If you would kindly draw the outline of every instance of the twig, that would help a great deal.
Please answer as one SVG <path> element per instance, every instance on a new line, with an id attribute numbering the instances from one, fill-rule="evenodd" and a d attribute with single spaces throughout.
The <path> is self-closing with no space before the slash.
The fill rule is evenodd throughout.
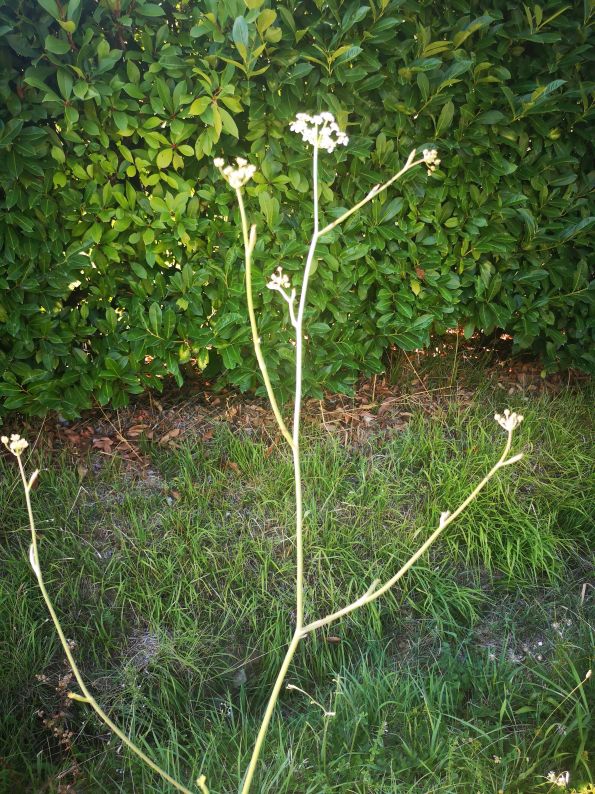
<path id="1" fill-rule="evenodd" d="M 30 493 L 39 473 L 36 469 L 28 480 L 21 457 L 22 451 L 27 447 L 27 443 L 13 435 L 10 442 L 5 436 L 2 440 L 15 456 L 17 460 L 24 491 L 31 535 L 31 542 L 29 555 L 30 563 L 36 577 L 42 596 L 50 615 L 67 659 L 82 693 L 82 696 L 73 692 L 66 693 L 70 699 L 88 704 L 108 728 L 135 754 L 148 766 L 182 794 L 192 794 L 191 790 L 178 782 L 152 760 L 119 728 L 103 710 L 97 702 L 87 687 L 72 653 L 71 646 L 66 637 L 45 585 L 41 569 L 38 550 L 38 542 L 36 526 L 34 519 Z"/>

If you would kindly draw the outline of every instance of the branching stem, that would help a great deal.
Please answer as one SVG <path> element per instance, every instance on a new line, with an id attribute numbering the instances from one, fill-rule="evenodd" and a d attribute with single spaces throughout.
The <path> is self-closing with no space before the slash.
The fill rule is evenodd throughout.
<path id="1" fill-rule="evenodd" d="M 245 256 L 247 304 L 254 349 L 271 406 L 280 431 L 292 450 L 294 474 L 296 514 L 296 598 L 295 629 L 268 701 L 241 789 L 241 794 L 249 794 L 267 732 L 288 670 L 301 640 L 309 634 L 378 599 L 394 586 L 447 528 L 479 494 L 499 469 L 517 462 L 522 457 L 520 453 L 509 458 L 513 432 L 523 417 L 506 411 L 495 419 L 509 433 L 501 457 L 464 501 L 452 512 L 442 513 L 438 526 L 399 570 L 383 584 L 378 579 L 373 581 L 364 594 L 348 605 L 304 626 L 304 594 L 303 501 L 300 452 L 300 427 L 303 381 L 303 327 L 308 287 L 319 239 L 339 225 L 390 186 L 413 167 L 425 162 L 430 170 L 440 164 L 435 151 L 424 150 L 424 158 L 415 160 L 415 149 L 411 152 L 403 168 L 382 185 L 376 185 L 360 202 L 323 228 L 319 226 L 318 141 L 322 140 L 317 127 L 313 145 L 313 231 L 306 259 L 297 312 L 295 308 L 295 290 L 288 294 L 280 275 L 272 280 L 273 288 L 280 292 L 289 307 L 291 321 L 296 333 L 295 392 L 292 433 L 287 427 L 276 399 L 262 351 L 254 309 L 252 285 L 252 258 L 256 243 L 256 227 L 248 224 L 241 188 L 255 170 L 239 157 L 237 169 L 223 168 L 223 173 L 236 191 L 241 219 Z M 22 451 L 28 444 L 14 434 L 10 440 L 3 435 L 2 442 L 16 455 L 24 490 L 31 532 L 30 561 L 65 654 L 83 695 L 68 693 L 72 699 L 88 703 L 113 733 L 148 766 L 177 790 L 186 794 L 193 794 L 157 765 L 112 721 L 95 700 L 85 684 L 48 594 L 40 568 L 37 533 L 32 510 L 30 494 L 37 472 L 28 481 L 21 458 Z M 196 782 L 202 794 L 208 794 L 205 776 L 201 775 Z"/>
<path id="2" fill-rule="evenodd" d="M 376 185 L 360 202 L 323 228 L 319 228 L 318 179 L 318 145 L 313 142 L 313 231 L 306 259 L 297 313 L 293 312 L 293 302 L 278 288 L 290 308 L 290 317 L 296 333 L 294 414 L 293 419 L 293 431 L 290 437 L 279 410 L 271 385 L 258 336 L 253 304 L 251 273 L 251 259 L 255 243 L 255 226 L 248 235 L 248 225 L 240 188 L 236 188 L 241 214 L 246 260 L 246 277 L 248 308 L 256 356 L 261 370 L 271 405 L 281 431 L 292 449 L 295 490 L 296 518 L 296 611 L 295 630 L 271 693 L 241 788 L 241 794 L 249 794 L 263 745 L 282 686 L 301 639 L 319 628 L 323 627 L 380 598 L 400 579 L 431 546 L 440 535 L 478 495 L 499 469 L 519 459 L 519 455 L 507 460 L 512 440 L 512 429 L 508 430 L 507 442 L 499 460 L 470 494 L 453 513 L 443 513 L 437 528 L 399 570 L 395 575 L 381 585 L 380 580 L 375 580 L 364 594 L 354 602 L 324 617 L 304 625 L 304 561 L 303 538 L 303 501 L 300 454 L 300 425 L 303 379 L 303 326 L 308 286 L 318 241 L 321 237 L 335 228 L 390 186 L 412 168 L 425 162 L 425 157 L 415 161 L 415 149 L 411 152 L 402 169 L 382 185 Z"/>
<path id="3" fill-rule="evenodd" d="M 236 192 L 240 211 L 245 253 L 245 268 L 247 303 L 254 350 L 261 372 L 269 400 L 276 420 L 282 434 L 289 446 L 293 448 L 293 440 L 283 418 L 276 399 L 262 352 L 254 310 L 252 286 L 252 256 L 256 240 L 256 230 L 254 225 L 249 230 L 241 188 L 237 187 Z"/>
<path id="4" fill-rule="evenodd" d="M 82 693 L 82 698 L 74 693 L 73 700 L 81 700 L 91 706 L 103 723 L 135 754 L 148 766 L 157 773 L 173 787 L 184 794 L 192 794 L 191 790 L 179 783 L 153 761 L 120 729 L 102 709 L 86 686 L 75 660 L 69 643 L 65 635 L 46 588 L 40 566 L 36 525 L 34 519 L 30 495 L 32 485 L 37 475 L 36 471 L 28 482 L 21 456 L 16 455 L 24 489 L 31 534 L 30 560 L 43 598 L 52 620 L 67 659 Z M 204 793 L 209 794 L 203 782 L 201 787 Z"/>

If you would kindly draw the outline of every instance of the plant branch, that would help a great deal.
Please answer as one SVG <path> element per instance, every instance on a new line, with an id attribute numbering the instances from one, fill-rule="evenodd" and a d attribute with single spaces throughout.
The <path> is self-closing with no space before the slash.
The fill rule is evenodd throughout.
<path id="1" fill-rule="evenodd" d="M 392 587 L 415 563 L 429 548 L 442 533 L 466 508 L 479 494 L 500 468 L 504 466 L 519 460 L 520 456 L 515 456 L 508 461 L 506 459 L 510 449 L 512 438 L 512 431 L 508 431 L 508 436 L 504 451 L 498 461 L 471 493 L 453 513 L 444 513 L 438 527 L 399 570 L 396 574 L 383 585 L 378 588 L 379 580 L 375 581 L 364 595 L 347 606 L 311 623 L 304 627 L 302 637 L 345 616 L 357 609 L 378 599 Z"/>
<path id="2" fill-rule="evenodd" d="M 23 484 L 31 534 L 30 561 L 45 603 L 49 612 L 67 659 L 84 697 L 79 696 L 74 693 L 67 693 L 71 699 L 84 702 L 91 706 L 101 720 L 122 742 L 148 766 L 176 789 L 184 794 L 193 794 L 190 790 L 178 782 L 148 757 L 110 718 L 98 704 L 86 686 L 72 653 L 71 648 L 65 635 L 46 588 L 40 568 L 36 527 L 33 515 L 30 492 L 38 473 L 36 470 L 28 482 L 20 455 L 16 455 Z M 208 794 L 203 777 L 201 785 L 202 791 Z"/>
<path id="3" fill-rule="evenodd" d="M 296 633 L 302 629 L 304 616 L 303 595 L 303 577 L 304 573 L 303 554 L 303 502 L 301 476 L 300 447 L 299 442 L 303 371 L 303 324 L 309 279 L 315 255 L 319 226 L 318 191 L 318 145 L 313 146 L 313 198 L 314 218 L 313 233 L 306 260 L 295 326 L 296 332 L 295 377 L 295 391 L 292 445 L 294 473 L 296 509 Z"/>
<path id="4" fill-rule="evenodd" d="M 261 750 L 278 698 L 281 689 L 286 675 L 301 638 L 301 636 L 296 630 L 288 648 L 271 693 L 253 750 L 250 763 L 247 770 L 241 789 L 241 794 L 248 794 L 253 780 Z"/>
<path id="5" fill-rule="evenodd" d="M 348 218 L 389 187 L 409 170 L 418 165 L 424 162 L 424 159 L 414 160 L 416 151 L 414 148 L 409 155 L 403 168 L 394 175 L 388 181 L 381 185 L 377 185 L 359 202 L 336 219 L 320 230 L 317 236 L 320 237 L 329 232 Z"/>
<path id="6" fill-rule="evenodd" d="M 236 191 L 240 212 L 245 252 L 245 265 L 246 281 L 247 303 L 254 350 L 260 368 L 267 393 L 275 418 L 283 436 L 289 445 L 293 448 L 293 440 L 280 411 L 268 373 L 261 347 L 254 309 L 252 286 L 252 255 L 256 241 L 256 229 L 254 225 L 249 229 L 241 189 L 237 186 Z"/>
<path id="7" fill-rule="evenodd" d="M 255 226 L 249 230 L 240 188 L 253 173 L 253 167 L 238 158 L 238 168 L 224 167 L 222 161 L 216 164 L 236 190 L 241 214 L 245 252 L 248 307 L 255 351 L 263 376 L 273 411 L 284 436 L 292 448 L 296 510 L 296 622 L 294 634 L 288 648 L 270 696 L 241 789 L 241 794 L 248 794 L 254 777 L 262 747 L 288 670 L 301 640 L 308 634 L 379 598 L 399 580 L 476 497 L 499 469 L 517 461 L 522 455 L 517 455 L 507 460 L 512 440 L 512 431 L 523 418 L 506 410 L 504 417 L 496 416 L 497 421 L 508 431 L 508 437 L 501 457 L 479 484 L 453 513 L 442 513 L 438 527 L 392 578 L 383 584 L 376 579 L 360 598 L 343 608 L 304 626 L 304 561 L 303 538 L 303 501 L 300 453 L 300 423 L 303 383 L 303 326 L 309 281 L 315 257 L 317 243 L 322 236 L 336 227 L 389 187 L 411 168 L 425 162 L 431 173 L 439 163 L 435 150 L 424 151 L 424 157 L 415 161 L 415 149 L 410 153 L 402 169 L 382 185 L 377 185 L 359 202 L 321 230 L 319 226 L 318 175 L 318 161 L 319 145 L 332 151 L 339 139 L 332 139 L 330 131 L 343 136 L 333 123 L 327 128 L 324 114 L 320 117 L 324 123 L 321 131 L 317 118 L 301 117 L 299 113 L 292 128 L 313 146 L 313 230 L 306 259 L 297 312 L 294 311 L 295 290 L 289 295 L 284 291 L 289 282 L 285 280 L 280 268 L 277 276 L 271 276 L 270 288 L 279 291 L 289 306 L 291 319 L 296 331 L 295 392 L 292 435 L 290 435 L 279 411 L 270 383 L 260 347 L 253 306 L 251 278 L 251 260 L 256 238 Z"/>

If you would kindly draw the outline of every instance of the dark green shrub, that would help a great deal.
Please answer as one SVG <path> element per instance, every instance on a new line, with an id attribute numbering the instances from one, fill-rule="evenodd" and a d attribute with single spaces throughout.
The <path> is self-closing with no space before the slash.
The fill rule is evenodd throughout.
<path id="1" fill-rule="evenodd" d="M 288 133 L 288 123 L 299 110 L 330 109 L 352 137 L 348 149 L 323 160 L 322 208 L 329 218 L 394 170 L 411 148 L 437 143 L 443 166 L 433 178 L 420 169 L 322 244 L 310 300 L 307 390 L 348 389 L 359 372 L 380 372 L 388 345 L 411 349 L 428 344 L 429 333 L 464 324 L 466 334 L 500 328 L 513 335 L 516 346 L 542 352 L 547 368 L 590 365 L 588 211 L 593 82 L 589 83 L 589 21 L 581 3 L 525 7 L 512 0 L 480 2 L 393 0 L 271 3 L 268 9 L 261 0 L 161 0 L 0 0 L 0 289 L 0 390 L 5 408 L 39 414 L 51 407 L 70 417 L 96 400 L 117 406 L 170 373 L 180 382 L 186 362 L 247 390 L 258 383 L 245 315 L 242 261 L 234 197 L 217 178 L 211 156 L 247 154 L 260 170 L 247 193 L 260 235 L 256 256 L 262 334 L 273 378 L 283 385 L 292 382 L 290 330 L 280 300 L 264 289 L 265 279 L 281 261 L 286 271 L 298 270 L 310 231 L 309 160 L 298 139 Z"/>

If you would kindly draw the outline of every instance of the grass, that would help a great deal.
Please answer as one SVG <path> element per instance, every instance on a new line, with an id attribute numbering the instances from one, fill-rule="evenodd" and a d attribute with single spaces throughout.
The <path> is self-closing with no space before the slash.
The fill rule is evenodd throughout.
<path id="1" fill-rule="evenodd" d="M 303 643 L 287 681 L 307 692 L 285 691 L 267 739 L 256 790 L 268 794 L 384 794 L 540 792 L 559 790 L 545 779 L 549 771 L 571 770 L 571 785 L 585 793 L 593 782 L 589 753 L 591 680 L 580 684 L 591 665 L 589 559 L 594 503 L 589 430 L 590 390 L 516 401 L 526 418 L 516 436 L 516 449 L 527 452 L 526 460 L 502 473 L 391 595 Z M 111 716 L 162 766 L 187 785 L 205 772 L 212 794 L 235 794 L 291 629 L 293 608 L 292 471 L 286 452 L 224 428 L 207 442 L 191 438 L 175 453 L 151 445 L 154 474 L 145 481 L 130 476 L 118 462 L 106 463 L 81 483 L 71 460 L 34 457 L 43 474 L 33 499 L 42 539 L 40 553 L 47 584 L 88 683 Z M 504 435 L 491 416 L 504 406 L 486 386 L 470 408 L 453 405 L 435 417 L 414 416 L 406 430 L 393 437 L 370 437 L 367 444 L 351 450 L 313 429 L 305 440 L 307 620 L 317 617 L 359 595 L 375 577 L 386 578 L 427 536 L 442 511 L 457 505 L 497 458 Z M 65 701 L 67 668 L 29 567 L 27 523 L 15 470 L 2 468 L 0 615 L 0 790 L 14 792 L 166 792 L 168 787 L 124 752 L 85 705 Z"/>

